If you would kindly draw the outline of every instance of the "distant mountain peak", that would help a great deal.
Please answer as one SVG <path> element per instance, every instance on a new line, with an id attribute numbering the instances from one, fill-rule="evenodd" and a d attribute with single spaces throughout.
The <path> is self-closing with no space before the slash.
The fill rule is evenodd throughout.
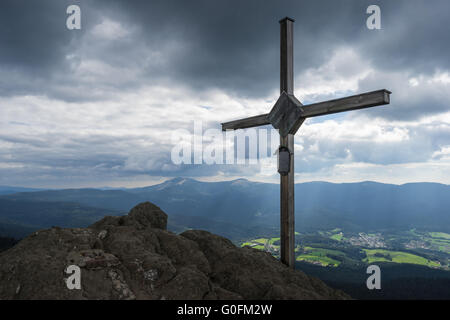
<path id="1" fill-rule="evenodd" d="M 189 181 L 188 179 L 184 178 L 180 179 L 179 179 L 175 182 L 173 182 L 177 185 L 181 185 Z"/>
<path id="2" fill-rule="evenodd" d="M 173 178 L 168 180 L 166 180 L 163 184 L 169 185 L 167 184 L 174 185 L 182 185 L 188 182 L 197 182 L 197 180 L 191 178 L 179 177 L 175 177 L 177 178 Z"/>
<path id="3" fill-rule="evenodd" d="M 241 178 L 234 180 L 230 183 L 233 185 L 246 185 L 250 183 L 250 181 L 244 178 Z"/>
<path id="4" fill-rule="evenodd" d="M 176 178 L 169 179 L 160 184 L 155 185 L 155 187 L 159 190 L 161 190 L 169 187 L 180 186 L 184 185 L 191 182 L 198 182 L 198 181 L 191 178 L 179 177 L 174 177 Z"/>

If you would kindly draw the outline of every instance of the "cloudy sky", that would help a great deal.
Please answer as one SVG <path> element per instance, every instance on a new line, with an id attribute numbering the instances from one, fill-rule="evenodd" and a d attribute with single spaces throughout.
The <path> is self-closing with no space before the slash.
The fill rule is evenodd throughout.
<path id="1" fill-rule="evenodd" d="M 220 129 L 221 122 L 269 112 L 279 95 L 279 20 L 287 15 L 295 19 L 295 94 L 305 104 L 383 88 L 392 90 L 391 105 L 306 120 L 295 137 L 296 182 L 317 180 L 343 182 L 370 180 L 397 184 L 419 181 L 450 183 L 450 46 L 449 35 L 450 2 L 446 0 L 348 1 L 172 0 L 131 0 L 126 1 L 100 0 L 1 0 L 0 5 L 0 185 L 32 186 L 36 187 L 135 186 L 149 185 L 176 176 L 192 177 L 209 181 L 239 178 L 278 182 L 275 157 L 264 158 L 257 165 L 176 165 L 170 159 L 174 144 L 173 135 L 178 128 L 194 133 L 194 120 L 202 121 L 203 129 Z M 381 30 L 368 30 L 366 9 L 372 3 L 381 7 Z M 68 30 L 66 8 L 74 3 L 81 8 L 81 30 Z"/>

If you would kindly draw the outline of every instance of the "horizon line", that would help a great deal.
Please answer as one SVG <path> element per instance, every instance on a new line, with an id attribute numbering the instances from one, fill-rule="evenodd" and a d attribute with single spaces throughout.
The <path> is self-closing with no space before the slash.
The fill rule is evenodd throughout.
<path id="1" fill-rule="evenodd" d="M 13 188 L 36 189 L 35 191 L 56 190 L 85 189 L 95 189 L 99 190 L 106 189 L 116 190 L 129 189 L 137 189 L 160 185 L 174 180 L 181 179 L 192 180 L 197 182 L 206 183 L 236 182 L 242 180 L 253 183 L 268 184 L 280 184 L 276 182 L 269 182 L 253 180 L 246 178 L 239 178 L 219 180 L 213 181 L 202 181 L 197 178 L 189 177 L 180 177 L 176 177 L 168 178 L 161 182 L 140 186 L 128 187 L 122 186 L 116 187 L 112 187 L 107 185 L 94 187 L 92 186 L 63 187 L 44 187 L 28 186 L 0 185 L 0 188 Z M 371 180 L 365 180 L 349 182 L 335 182 L 323 180 L 314 180 L 310 181 L 307 181 L 295 183 L 295 185 L 311 183 L 345 184 L 354 184 L 369 183 L 389 185 L 402 186 L 410 184 L 437 184 L 446 186 L 450 186 L 450 184 L 432 181 L 419 181 L 400 183 L 382 182 Z M 34 192 L 32 191 L 22 191 L 25 192 Z"/>

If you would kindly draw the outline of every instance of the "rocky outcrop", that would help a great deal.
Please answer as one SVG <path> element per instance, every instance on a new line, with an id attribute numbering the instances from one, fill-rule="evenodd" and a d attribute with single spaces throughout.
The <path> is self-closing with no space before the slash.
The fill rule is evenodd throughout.
<path id="1" fill-rule="evenodd" d="M 134 207 L 127 216 L 104 218 L 88 228 L 68 229 L 54 228 L 37 232 L 21 241 L 16 246 L 0 254 L 0 299 L 345 299 L 349 297 L 342 292 L 329 287 L 319 280 L 308 276 L 302 272 L 289 269 L 267 253 L 250 248 L 239 248 L 227 239 L 205 231 L 189 230 L 179 235 L 166 231 L 167 215 L 153 204 L 146 202 Z M 69 265 L 75 265 L 81 268 L 81 289 L 68 289 L 65 279 L 69 276 L 64 272 Z"/>

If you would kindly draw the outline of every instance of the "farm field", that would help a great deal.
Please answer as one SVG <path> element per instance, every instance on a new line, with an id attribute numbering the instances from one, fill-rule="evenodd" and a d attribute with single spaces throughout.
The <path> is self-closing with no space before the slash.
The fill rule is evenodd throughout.
<path id="1" fill-rule="evenodd" d="M 441 232 L 431 232 L 429 233 L 432 238 L 442 238 L 448 240 L 450 240 L 450 234 Z"/>
<path id="2" fill-rule="evenodd" d="M 420 256 L 405 252 L 385 250 L 381 249 L 362 249 L 366 252 L 367 258 L 362 260 L 370 264 L 377 262 L 382 262 L 405 263 L 422 265 L 430 267 L 438 267 L 441 265 L 434 261 L 432 261 Z"/>
<path id="3" fill-rule="evenodd" d="M 302 262 L 324 267 L 352 267 L 377 263 L 406 264 L 423 266 L 438 269 L 449 270 L 450 252 L 450 234 L 436 231 L 419 231 L 415 229 L 394 232 L 385 230 L 366 232 L 348 232 L 338 228 L 331 230 L 322 230 L 305 234 L 296 233 L 296 261 Z M 278 236 L 270 238 L 258 238 L 247 240 L 239 245 L 244 246 L 249 246 L 256 249 L 268 251 L 279 259 L 280 240 Z"/>
<path id="4" fill-rule="evenodd" d="M 307 246 L 301 249 L 303 253 L 299 254 L 296 258 L 297 261 L 302 261 L 309 262 L 315 264 L 319 264 L 323 266 L 330 266 L 337 267 L 342 262 L 331 257 L 336 256 L 345 256 L 345 253 L 337 250 L 326 249 L 320 248 L 316 248 Z"/>

